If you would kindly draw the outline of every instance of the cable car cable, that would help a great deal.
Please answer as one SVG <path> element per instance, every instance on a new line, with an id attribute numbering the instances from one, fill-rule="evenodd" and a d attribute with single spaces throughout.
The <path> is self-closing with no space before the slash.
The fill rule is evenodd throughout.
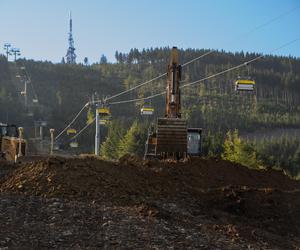
<path id="1" fill-rule="evenodd" d="M 77 134 L 70 139 L 70 140 L 74 140 L 75 139 L 83 132 L 92 124 L 94 123 L 96 118 L 94 118 L 91 122 L 87 123 Z"/>
<path id="2" fill-rule="evenodd" d="M 156 80 L 161 78 L 162 77 L 167 75 L 167 73 L 163 73 L 165 74 L 162 74 L 156 77 L 141 84 L 137 85 L 136 86 L 124 91 L 114 95 L 105 99 L 106 101 L 109 100 L 110 100 L 124 94 L 136 89 L 143 86 Z M 95 103 L 99 102 L 101 101 L 97 101 Z"/>
<path id="3" fill-rule="evenodd" d="M 241 38 L 254 32 L 255 31 L 264 27 L 271 23 L 276 21 L 300 8 L 300 7 L 298 4 L 297 6 L 283 13 L 258 26 L 257 26 L 245 34 L 242 34 L 244 35 L 238 37 L 238 39 Z M 107 101 L 129 92 L 143 86 L 156 80 L 159 79 L 164 76 L 168 74 L 166 73 L 164 73 L 154 78 L 136 86 L 124 91 L 114 95 L 106 99 Z M 211 50 L 181 65 L 184 67 L 200 59 L 213 53 L 214 52 L 216 52 L 216 50 Z M 233 39 L 231 43 L 236 41 L 237 39 Z"/>
<path id="4" fill-rule="evenodd" d="M 75 116 L 71 122 L 55 137 L 55 141 L 56 140 L 70 127 L 76 120 L 84 110 L 87 106 L 88 108 L 89 102 L 85 104 L 81 109 Z"/>
<path id="5" fill-rule="evenodd" d="M 222 71 L 214 74 L 195 81 L 180 86 L 180 89 L 196 84 L 214 77 L 224 74 L 236 69 L 247 66 L 247 65 L 256 61 L 266 56 L 267 55 L 260 55 L 260 56 L 245 62 L 238 65 Z M 127 103 L 141 101 L 147 99 L 152 99 L 158 96 L 165 94 L 166 93 L 164 90 L 164 92 L 141 98 L 134 99 L 122 101 L 115 102 L 109 103 L 111 105 Z M 273 52 L 281 49 L 288 46 L 293 43 L 299 40 L 300 40 L 300 38 L 298 38 L 286 43 L 279 47 L 270 51 L 269 54 Z"/>
<path id="6" fill-rule="evenodd" d="M 33 93 L 34 98 L 37 100 L 38 100 L 38 97 L 35 90 L 31 80 L 31 78 L 28 72 L 24 63 L 25 62 L 21 62 L 21 67 L 19 68 L 23 67 L 23 69 L 20 69 L 24 71 L 26 79 L 30 85 Z"/>
<path id="7" fill-rule="evenodd" d="M 258 29 L 262 28 L 268 25 L 273 22 L 278 20 L 286 15 L 287 15 L 293 12 L 300 7 L 298 4 L 297 6 L 293 8 L 288 11 L 281 14 L 275 17 L 261 25 L 258 26 L 251 30 L 247 33 L 242 36 L 240 36 L 237 38 L 243 37 L 252 33 Z M 143 86 L 154 81 L 159 79 L 164 76 L 168 73 L 164 73 L 154 78 L 127 90 L 121 92 L 110 97 L 106 98 L 107 101 L 120 96 L 131 91 Z M 215 50 L 211 50 L 183 64 L 182 66 L 186 66 L 214 52 L 215 52 Z M 131 102 L 145 100 L 145 98 L 138 98 L 140 99 L 129 100 L 111 103 L 112 104 L 126 103 Z M 76 120 L 79 115 L 83 110 L 81 110 L 75 117 L 72 121 L 68 126 L 70 126 Z M 150 96 L 147 98 L 153 98 L 163 94 L 166 92 L 161 92 L 163 93 L 152 95 L 154 96 Z M 59 138 L 68 127 L 66 127 L 55 139 Z M 95 103 L 98 103 L 102 101 L 100 101 L 95 101 Z M 182 87 L 185 86 L 184 84 Z M 88 105 L 89 103 L 85 104 Z M 236 40 L 237 39 L 233 40 L 236 41 Z"/>

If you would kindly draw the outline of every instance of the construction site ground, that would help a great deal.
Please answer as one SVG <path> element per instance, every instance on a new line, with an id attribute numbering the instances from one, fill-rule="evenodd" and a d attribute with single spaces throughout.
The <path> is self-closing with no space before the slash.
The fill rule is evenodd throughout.
<path id="1" fill-rule="evenodd" d="M 237 164 L 217 159 L 208 159 L 194 158 L 186 162 L 178 162 L 145 161 L 132 156 L 123 157 L 119 162 L 109 162 L 93 157 L 84 156 L 73 158 L 54 157 L 48 158 L 32 159 L 16 164 L 0 163 L 0 249 L 154 249 L 300 249 L 300 182 L 291 179 L 279 171 L 269 170 L 251 170 Z"/>

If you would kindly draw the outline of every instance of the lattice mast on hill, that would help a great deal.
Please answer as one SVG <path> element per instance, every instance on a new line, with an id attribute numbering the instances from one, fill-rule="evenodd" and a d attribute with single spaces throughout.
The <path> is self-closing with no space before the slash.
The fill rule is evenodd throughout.
<path id="1" fill-rule="evenodd" d="M 66 56 L 66 62 L 69 64 L 75 64 L 76 62 L 76 56 L 75 52 L 74 41 L 72 33 L 72 16 L 70 11 L 69 28 L 69 36 L 68 41 L 69 45 Z"/>

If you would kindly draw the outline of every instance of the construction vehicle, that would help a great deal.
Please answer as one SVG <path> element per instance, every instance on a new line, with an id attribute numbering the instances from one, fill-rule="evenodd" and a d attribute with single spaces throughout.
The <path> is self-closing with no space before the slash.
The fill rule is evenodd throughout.
<path id="1" fill-rule="evenodd" d="M 187 149 L 188 155 L 194 156 L 198 156 L 201 152 L 201 140 L 202 128 L 188 128 Z"/>
<path id="2" fill-rule="evenodd" d="M 17 157 L 25 156 L 26 152 L 26 148 L 27 142 L 22 138 L 22 134 L 20 137 L 19 131 L 16 125 L 11 125 L 0 123 L 0 154 L 1 158 L 6 160 L 9 161 L 16 161 Z M 20 131 L 22 132 L 21 128 Z"/>
<path id="3" fill-rule="evenodd" d="M 182 118 L 181 109 L 181 95 L 180 90 L 181 70 L 181 66 L 179 63 L 179 56 L 177 48 L 173 46 L 171 53 L 171 58 L 167 73 L 166 99 L 165 114 L 165 118 L 158 118 L 157 121 L 156 130 L 154 129 L 154 125 L 151 125 L 148 131 L 148 136 L 145 147 L 145 158 L 151 158 L 151 157 L 164 159 L 169 158 L 181 159 L 186 157 L 189 153 L 188 148 L 193 150 L 194 155 L 200 153 L 201 129 L 187 129 L 187 120 Z M 195 132 L 199 136 L 194 136 Z M 188 138 L 192 138 L 189 141 Z M 188 140 L 189 142 L 189 148 L 188 145 Z"/>

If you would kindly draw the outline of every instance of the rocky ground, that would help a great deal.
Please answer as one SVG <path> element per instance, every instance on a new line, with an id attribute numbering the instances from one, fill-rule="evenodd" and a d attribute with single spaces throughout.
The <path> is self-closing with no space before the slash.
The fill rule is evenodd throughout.
<path id="1" fill-rule="evenodd" d="M 203 159 L 197 158 L 181 163 L 152 161 L 146 162 L 134 157 L 124 157 L 119 163 L 107 162 L 91 157 L 65 158 L 53 157 L 11 165 L 0 162 L 0 249 L 174 249 L 300 249 L 300 182 L 293 181 L 279 171 L 255 171 L 232 163 L 214 159 Z"/>

